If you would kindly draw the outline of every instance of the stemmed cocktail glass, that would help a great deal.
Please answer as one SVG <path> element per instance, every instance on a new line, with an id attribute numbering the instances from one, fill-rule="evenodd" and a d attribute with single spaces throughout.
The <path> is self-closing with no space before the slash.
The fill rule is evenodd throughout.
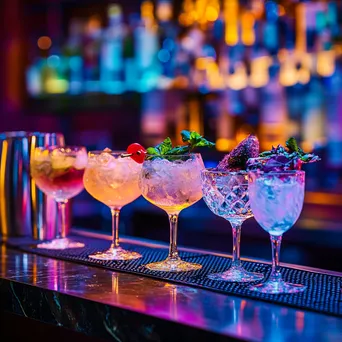
<path id="1" fill-rule="evenodd" d="M 248 187 L 248 174 L 244 171 L 235 172 L 221 171 L 216 171 L 208 169 L 201 171 L 203 198 L 210 210 L 215 214 L 224 218 L 229 221 L 232 227 L 233 237 L 233 244 L 232 263 L 230 268 L 223 273 L 211 274 L 207 277 L 214 280 L 220 280 L 232 282 L 249 282 L 263 279 L 263 274 L 249 272 L 244 269 L 240 260 L 240 240 L 242 223 L 247 219 L 253 217 L 249 202 Z"/>
<path id="2" fill-rule="evenodd" d="M 86 190 L 96 199 L 108 206 L 112 215 L 112 242 L 110 248 L 106 251 L 97 253 L 89 256 L 91 258 L 101 260 L 128 260 L 140 258 L 140 254 L 136 252 L 126 250 L 119 246 L 119 239 L 118 235 L 119 225 L 119 216 L 121 208 L 131 202 L 138 198 L 141 194 L 138 184 L 138 182 L 142 166 L 129 157 L 123 157 L 124 151 L 113 152 L 111 151 L 93 151 L 88 153 L 88 164 L 84 176 L 84 185 Z"/>
<path id="3" fill-rule="evenodd" d="M 265 293 L 275 294 L 282 293 L 295 293 L 304 291 L 307 286 L 287 283 L 282 278 L 279 266 L 280 247 L 283 233 L 292 227 L 299 217 L 303 206 L 305 182 L 305 171 L 281 171 L 268 173 L 260 172 L 249 172 L 249 191 L 250 203 L 256 220 L 261 226 L 266 231 L 270 234 L 272 249 L 272 269 L 270 277 L 266 282 L 250 287 L 250 290 Z"/>
<path id="4" fill-rule="evenodd" d="M 190 206 L 202 198 L 200 173 L 204 166 L 202 159 L 200 154 L 189 154 L 185 155 L 175 155 L 147 156 L 143 164 L 142 172 L 140 180 L 140 185 L 142 194 L 148 201 L 166 211 L 169 217 L 170 225 L 170 244 L 168 257 L 163 261 L 148 264 L 146 267 L 151 270 L 177 272 L 198 270 L 202 267 L 201 265 L 184 261 L 179 257 L 177 247 L 177 234 L 178 216 L 180 211 Z"/>
<path id="5" fill-rule="evenodd" d="M 34 150 L 31 156 L 31 161 L 30 168 L 32 177 L 39 189 L 47 195 L 53 197 L 58 204 L 60 218 L 61 220 L 56 238 L 50 241 L 38 244 L 37 247 L 47 249 L 58 249 L 77 248 L 84 247 L 84 243 L 75 242 L 66 237 L 66 221 L 65 208 L 68 200 L 80 193 L 83 189 L 83 176 L 85 168 L 87 164 L 87 152 L 84 147 L 76 146 L 66 146 L 64 147 L 49 147 L 45 148 L 39 147 Z"/>

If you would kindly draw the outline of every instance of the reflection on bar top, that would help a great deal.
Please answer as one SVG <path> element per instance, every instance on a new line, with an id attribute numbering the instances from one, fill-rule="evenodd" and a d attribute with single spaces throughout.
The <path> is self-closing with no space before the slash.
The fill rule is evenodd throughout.
<path id="1" fill-rule="evenodd" d="M 326 339 L 329 330 L 329 341 L 338 341 L 342 334 L 342 319 L 308 311 L 299 310 L 287 307 L 254 300 L 220 294 L 208 291 L 181 285 L 177 285 L 136 275 L 111 271 L 23 253 L 7 248 L 3 245 L 1 249 L 1 268 L 0 278 L 54 291 L 83 299 L 124 309 L 198 328 L 228 336 L 234 336 L 244 339 L 277 341 L 309 338 L 312 341 L 322 341 Z"/>

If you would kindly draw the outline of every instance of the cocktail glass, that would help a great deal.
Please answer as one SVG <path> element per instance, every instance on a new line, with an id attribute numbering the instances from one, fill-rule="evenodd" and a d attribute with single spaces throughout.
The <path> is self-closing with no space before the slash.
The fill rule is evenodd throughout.
<path id="1" fill-rule="evenodd" d="M 68 146 L 64 147 L 49 147 L 45 148 L 39 147 L 34 149 L 31 159 L 30 167 L 31 175 L 39 189 L 47 195 L 54 198 L 58 205 L 60 220 L 61 221 L 55 239 L 50 241 L 38 244 L 36 248 L 53 249 L 79 248 L 84 247 L 83 243 L 73 241 L 66 237 L 66 221 L 65 208 L 68 200 L 79 194 L 83 189 L 83 176 L 85 168 L 87 164 L 87 152 L 85 147 L 77 146 Z"/>
<path id="2" fill-rule="evenodd" d="M 110 247 L 107 251 L 97 253 L 89 256 L 91 258 L 101 260 L 127 260 L 136 259 L 142 257 L 139 253 L 123 249 L 119 244 L 119 216 L 121 208 L 131 202 L 138 198 L 141 194 L 138 184 L 139 177 L 142 166 L 128 157 L 123 157 L 124 151 L 109 152 L 103 151 L 92 151 L 88 153 L 88 164 L 83 179 L 85 188 L 94 198 L 108 206 L 111 212 L 112 218 L 112 242 Z"/>
<path id="3" fill-rule="evenodd" d="M 251 207 L 256 220 L 265 231 L 269 233 L 272 247 L 272 269 L 270 277 L 266 282 L 250 287 L 249 289 L 257 292 L 274 294 L 283 293 L 295 293 L 304 291 L 306 286 L 288 283 L 283 280 L 281 275 L 279 263 L 280 249 L 283 234 L 292 227 L 299 217 L 303 206 L 305 182 L 305 171 L 284 171 L 282 172 L 271 172 L 267 173 L 259 172 L 249 172 L 249 194 Z"/>
<path id="4" fill-rule="evenodd" d="M 180 211 L 194 204 L 202 198 L 200 173 L 204 166 L 202 159 L 200 154 L 188 154 L 186 155 L 162 156 L 158 157 L 152 156 L 148 156 L 144 162 L 140 179 L 140 186 L 143 197 L 156 206 L 166 211 L 169 217 L 170 227 L 170 244 L 168 257 L 163 261 L 147 264 L 146 267 L 151 270 L 169 272 L 178 272 L 199 270 L 202 266 L 198 264 L 186 262 L 181 259 L 178 253 L 177 246 L 177 240 L 178 218 Z"/>
<path id="5" fill-rule="evenodd" d="M 231 267 L 226 271 L 222 273 L 210 274 L 208 277 L 213 280 L 221 280 L 231 282 L 248 282 L 262 280 L 263 274 L 249 272 L 244 269 L 241 263 L 240 256 L 240 246 L 241 226 L 246 219 L 253 217 L 249 202 L 248 189 L 248 173 L 243 171 L 237 172 L 224 172 L 207 169 L 201 172 L 202 183 L 203 199 L 211 211 L 215 214 L 226 219 L 232 225 L 233 241 L 233 250 Z"/>

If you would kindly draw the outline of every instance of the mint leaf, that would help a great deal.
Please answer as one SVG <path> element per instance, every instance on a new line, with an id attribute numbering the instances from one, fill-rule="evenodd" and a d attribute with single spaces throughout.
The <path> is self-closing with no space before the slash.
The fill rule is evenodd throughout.
<path id="1" fill-rule="evenodd" d="M 189 151 L 190 151 L 197 147 L 211 147 L 215 146 L 215 143 L 210 142 L 204 138 L 200 134 L 195 131 L 191 131 L 183 130 L 181 133 L 182 138 L 183 142 L 186 142 L 190 144 Z"/>
<path id="2" fill-rule="evenodd" d="M 184 142 L 188 144 L 172 147 L 172 143 L 170 137 L 166 138 L 163 142 L 154 147 L 147 148 L 147 154 L 151 155 L 150 159 L 154 159 L 159 156 L 164 156 L 181 155 L 188 154 L 196 147 L 212 147 L 216 145 L 202 137 L 198 132 L 192 131 L 183 130 L 181 133 L 183 143 Z"/>
<path id="3" fill-rule="evenodd" d="M 181 146 L 177 146 L 170 150 L 167 154 L 170 155 L 181 155 L 188 154 L 190 151 L 190 146 L 188 145 L 185 145 Z"/>
<path id="4" fill-rule="evenodd" d="M 194 131 L 191 131 L 190 134 L 190 143 L 191 145 L 195 145 L 199 143 L 202 139 L 204 139 L 200 134 Z"/>
<path id="5" fill-rule="evenodd" d="M 155 148 L 159 153 L 157 153 L 163 155 L 168 153 L 172 148 L 172 143 L 170 138 L 168 136 L 162 143 L 158 144 Z"/>
<path id="6" fill-rule="evenodd" d="M 299 149 L 296 139 L 293 137 L 289 138 L 286 142 L 286 147 L 292 152 L 298 152 L 299 150 Z"/>
<path id="7" fill-rule="evenodd" d="M 215 146 L 215 143 L 213 143 L 203 138 L 202 137 L 201 141 L 197 142 L 194 146 L 195 147 L 208 147 L 210 148 Z"/>
<path id="8" fill-rule="evenodd" d="M 152 155 L 159 155 L 158 150 L 157 152 L 156 148 L 152 147 L 148 147 L 150 148 L 146 148 L 148 149 L 146 150 L 147 154 Z"/>
<path id="9" fill-rule="evenodd" d="M 185 142 L 189 142 L 191 138 L 191 134 L 190 131 L 184 130 L 181 131 L 182 141 Z"/>

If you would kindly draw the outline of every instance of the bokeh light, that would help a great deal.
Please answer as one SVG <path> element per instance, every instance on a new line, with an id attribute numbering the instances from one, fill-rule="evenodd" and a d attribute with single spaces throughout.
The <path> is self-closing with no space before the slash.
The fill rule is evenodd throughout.
<path id="1" fill-rule="evenodd" d="M 37 42 L 38 47 L 42 50 L 47 50 L 51 47 L 52 43 L 51 39 L 49 39 L 51 38 L 47 36 L 43 36 L 39 38 Z"/>

